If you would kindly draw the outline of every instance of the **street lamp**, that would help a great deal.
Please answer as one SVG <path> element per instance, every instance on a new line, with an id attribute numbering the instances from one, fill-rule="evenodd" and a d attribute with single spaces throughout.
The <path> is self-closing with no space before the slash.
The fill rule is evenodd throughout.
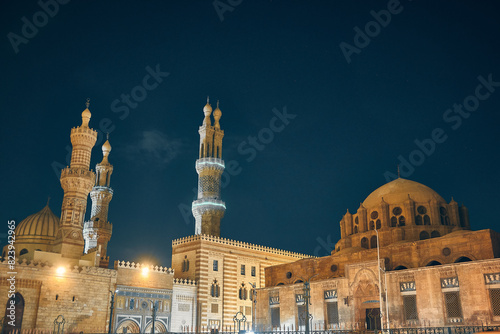
<path id="1" fill-rule="evenodd" d="M 312 278 L 318 275 L 319 274 L 314 274 L 308 279 L 304 281 L 304 302 L 306 307 L 305 324 L 305 334 L 309 334 L 310 330 L 310 326 L 309 321 L 311 315 L 309 314 L 310 294 L 310 282 Z"/>
<path id="2" fill-rule="evenodd" d="M 256 287 L 256 283 L 253 283 L 249 282 L 249 283 L 252 288 L 252 296 L 253 294 L 252 303 L 252 332 L 255 332 L 255 322 L 256 314 L 255 316 L 256 304 L 257 300 L 256 299 L 257 294 Z"/>
<path id="3" fill-rule="evenodd" d="M 152 326 L 151 333 L 154 334 L 155 332 L 155 322 L 157 309 L 158 305 L 157 302 L 151 300 L 149 301 L 153 304 L 152 317 Z"/>
<path id="4" fill-rule="evenodd" d="M 110 289 L 109 291 L 111 294 L 111 300 L 110 313 L 110 317 L 108 329 L 108 334 L 111 334 L 112 331 L 111 330 L 113 326 L 113 316 L 114 302 L 114 298 L 118 290 L 115 290 L 115 292 L 112 292 Z"/>
<path id="5" fill-rule="evenodd" d="M 387 321 L 386 322 L 386 329 L 388 330 L 390 329 L 389 324 L 388 300 L 387 289 L 387 282 L 385 269 L 382 269 L 381 265 L 380 264 L 380 247 L 378 230 L 376 228 L 375 231 L 377 239 L 377 251 L 378 269 L 379 291 L 380 308 L 381 322 L 381 329 L 383 332 L 384 323 L 383 325 L 383 320 Z M 385 288 L 385 305 L 386 309 L 384 314 L 382 303 L 382 293 L 381 276 L 381 272 L 382 270 L 384 274 Z"/>

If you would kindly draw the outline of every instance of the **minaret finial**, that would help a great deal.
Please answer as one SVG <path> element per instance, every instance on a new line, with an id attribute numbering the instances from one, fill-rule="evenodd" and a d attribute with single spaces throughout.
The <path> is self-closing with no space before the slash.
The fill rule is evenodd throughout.
<path id="1" fill-rule="evenodd" d="M 209 102 L 209 95 L 207 95 L 207 105 Z"/>
<path id="2" fill-rule="evenodd" d="M 107 140 L 109 140 L 109 131 L 107 134 Z"/>
<path id="3" fill-rule="evenodd" d="M 400 178 L 400 168 L 399 163 L 397 166 L 398 178 Z"/>
<path id="4" fill-rule="evenodd" d="M 217 109 L 219 106 L 219 100 L 217 100 Z"/>
<path id="5" fill-rule="evenodd" d="M 86 103 L 85 103 L 88 110 L 90 103 L 90 98 L 87 98 Z"/>

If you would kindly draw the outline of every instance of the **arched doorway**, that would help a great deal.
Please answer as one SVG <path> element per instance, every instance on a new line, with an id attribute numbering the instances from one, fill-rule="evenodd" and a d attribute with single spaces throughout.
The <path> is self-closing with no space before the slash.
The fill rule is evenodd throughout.
<path id="1" fill-rule="evenodd" d="M 159 320 L 156 320 L 155 323 L 155 333 L 166 333 L 167 331 L 165 324 Z M 144 331 L 144 333 L 151 333 L 152 326 L 152 322 L 150 322 L 146 327 Z"/>
<path id="2" fill-rule="evenodd" d="M 130 319 L 129 319 L 122 321 L 117 327 L 115 333 L 140 333 L 140 327 L 138 323 Z"/>
<path id="3" fill-rule="evenodd" d="M 23 314 L 24 310 L 24 305 L 25 305 L 23 296 L 17 291 L 14 296 L 13 296 L 8 300 L 6 305 L 4 322 L 3 329 L 3 334 L 9 333 L 11 331 L 15 330 L 20 331 L 22 327 Z"/>

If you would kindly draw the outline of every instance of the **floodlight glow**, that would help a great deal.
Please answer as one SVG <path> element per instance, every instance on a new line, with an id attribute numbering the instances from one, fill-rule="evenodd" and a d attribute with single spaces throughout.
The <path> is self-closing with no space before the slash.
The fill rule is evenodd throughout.
<path id="1" fill-rule="evenodd" d="M 225 204 L 213 202 L 203 201 L 205 202 L 198 203 L 194 203 L 193 206 L 194 207 L 202 205 L 210 205 L 223 207 L 225 210 L 226 208 Z"/>
<path id="2" fill-rule="evenodd" d="M 149 271 L 149 268 L 147 267 L 143 267 L 142 270 L 142 274 L 143 276 L 147 276 Z"/>
<path id="3" fill-rule="evenodd" d="M 63 266 L 61 266 L 56 269 L 56 274 L 60 276 L 64 274 L 66 270 Z"/>

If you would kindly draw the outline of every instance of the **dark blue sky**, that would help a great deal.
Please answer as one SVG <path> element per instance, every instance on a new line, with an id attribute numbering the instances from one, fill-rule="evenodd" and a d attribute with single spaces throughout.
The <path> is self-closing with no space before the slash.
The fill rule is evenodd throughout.
<path id="1" fill-rule="evenodd" d="M 115 168 L 111 181 L 114 192 L 108 219 L 115 225 L 109 249 L 111 260 L 137 260 L 144 256 L 157 259 L 161 265 L 170 265 L 172 239 L 194 234 L 194 218 L 184 219 L 179 208 L 190 207 L 198 180 L 194 165 L 198 155 L 199 135 L 206 95 L 210 95 L 213 106 L 219 98 L 224 132 L 223 158 L 238 164 L 221 193 L 228 207 L 220 228 L 223 237 L 315 255 L 325 255 L 339 237 L 339 222 L 348 207 L 352 213 L 371 192 L 386 182 L 385 171 L 395 172 L 400 157 L 414 162 L 414 172 L 402 168 L 403 176 L 430 186 L 448 201 L 453 197 L 469 207 L 473 229 L 500 228 L 495 212 L 499 200 L 499 135 L 500 86 L 478 89 L 482 100 L 475 98 L 480 76 L 500 83 L 500 7 L 496 1 L 388 1 L 235 1 L 221 0 L 214 3 L 210 1 L 73 1 L 48 8 L 53 17 L 39 13 L 43 8 L 35 1 L 3 1 L 0 12 L 1 41 L 0 49 L 2 128 L 1 134 L 2 220 L 21 219 L 43 208 L 49 195 L 54 213 L 59 216 L 63 193 L 53 166 L 66 165 L 70 128 L 80 125 L 86 98 L 91 97 L 92 127 L 110 133 L 110 161 Z M 268 129 L 275 113 L 284 111 L 295 116 L 281 131 L 270 133 Z M 416 142 L 431 138 L 433 131 L 440 133 L 433 152 L 425 156 L 417 152 Z M 260 134 L 265 142 L 255 156 L 248 152 L 250 137 Z M 476 111 L 463 115 L 447 110 L 465 101 Z M 150 90 L 144 90 L 143 78 L 156 69 L 166 73 L 146 82 Z M 100 143 L 92 152 L 92 169 L 102 158 Z M 369 29 L 370 40 L 357 37 L 354 28 Z M 137 100 L 127 107 L 121 96 L 133 93 Z M 374 19 L 378 12 L 386 27 L 368 23 Z M 348 63 L 339 45 L 351 50 Z M 390 21 L 380 10 L 392 10 Z M 37 32 L 28 27 L 35 21 Z"/>

